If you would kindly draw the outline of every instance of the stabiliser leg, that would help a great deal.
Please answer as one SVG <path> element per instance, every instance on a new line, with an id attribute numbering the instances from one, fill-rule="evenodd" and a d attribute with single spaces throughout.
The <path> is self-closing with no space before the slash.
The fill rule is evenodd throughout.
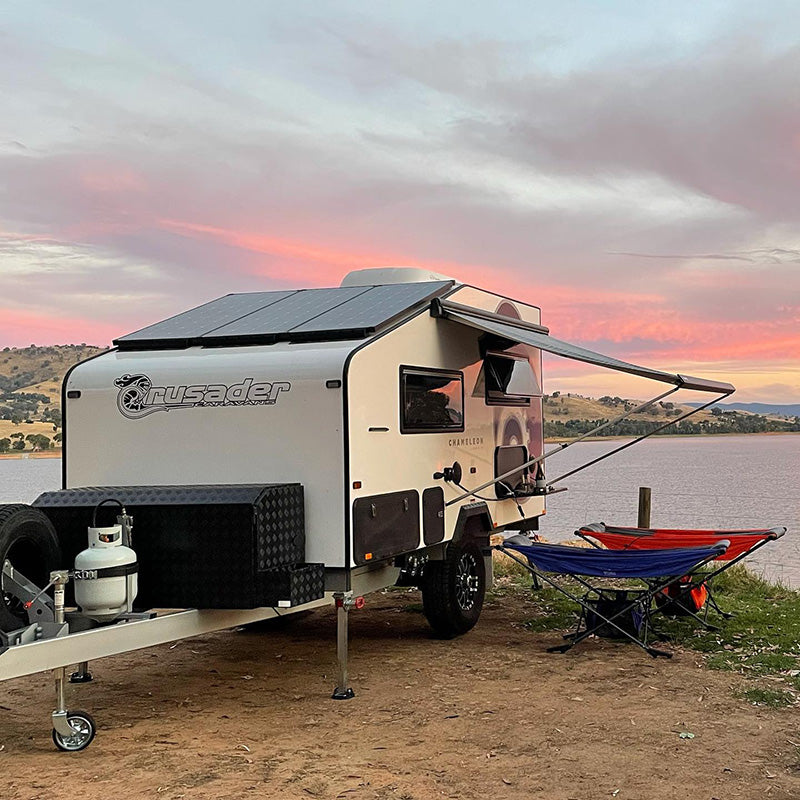
<path id="1" fill-rule="evenodd" d="M 52 713 L 52 722 L 54 731 L 65 737 L 73 735 L 73 731 L 67 720 L 66 693 L 65 687 L 66 677 L 66 668 L 62 666 L 54 670 L 56 701 L 56 708 Z M 54 615 L 56 623 L 64 623 L 64 587 L 68 580 L 68 575 L 65 571 L 51 574 L 51 582 L 55 586 L 54 597 Z"/>
<path id="2" fill-rule="evenodd" d="M 364 605 L 364 597 L 358 597 L 354 598 L 352 593 L 334 593 L 334 599 L 337 610 L 337 683 L 331 699 L 340 700 L 352 699 L 355 694 L 349 682 L 348 665 L 348 625 L 349 613 L 352 608 L 361 609 Z"/>
<path id="3" fill-rule="evenodd" d="M 77 683 L 87 683 L 93 681 L 93 676 L 88 667 L 88 661 L 83 661 L 78 665 L 78 669 L 71 674 L 69 679 L 70 683 L 76 684 Z"/>

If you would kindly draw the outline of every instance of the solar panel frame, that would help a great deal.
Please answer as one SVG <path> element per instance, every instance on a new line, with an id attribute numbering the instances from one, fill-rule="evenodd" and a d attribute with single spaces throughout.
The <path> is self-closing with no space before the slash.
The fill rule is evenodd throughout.
<path id="1" fill-rule="evenodd" d="M 299 342 L 353 339 L 365 338 L 401 317 L 414 307 L 444 293 L 455 284 L 453 280 L 428 282 L 245 293 L 227 295 L 114 340 L 114 344 L 121 350 L 183 349 L 192 346 L 240 346 L 254 344 L 272 344 L 279 341 Z"/>

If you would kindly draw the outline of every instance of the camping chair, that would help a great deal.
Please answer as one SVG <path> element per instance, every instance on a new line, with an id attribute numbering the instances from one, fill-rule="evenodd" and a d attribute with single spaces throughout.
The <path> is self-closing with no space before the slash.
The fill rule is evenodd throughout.
<path id="1" fill-rule="evenodd" d="M 548 652 L 566 652 L 579 642 L 591 635 L 607 636 L 612 633 L 632 641 L 653 657 L 672 657 L 671 653 L 650 646 L 647 641 L 650 625 L 651 606 L 655 597 L 680 576 L 691 575 L 726 551 L 729 542 L 723 541 L 707 546 L 675 549 L 615 551 L 536 543 L 523 544 L 507 541 L 496 547 L 530 572 L 579 605 L 581 610 L 575 632 L 564 637 L 570 640 L 565 644 L 548 648 Z M 608 585 L 607 579 L 641 579 L 645 588 L 619 589 Z M 569 576 L 586 590 L 582 597 L 565 587 L 553 575 Z M 591 579 L 606 579 L 606 586 Z"/>
<path id="2" fill-rule="evenodd" d="M 681 548 L 695 546 L 707 546 L 722 541 L 729 541 L 730 545 L 725 552 L 716 559 L 720 563 L 714 570 L 691 577 L 683 576 L 666 588 L 656 601 L 660 611 L 671 615 L 692 616 L 708 629 L 715 629 L 707 620 L 710 608 L 724 618 L 731 618 L 731 614 L 721 609 L 712 593 L 711 582 L 715 577 L 746 558 L 769 542 L 778 539 L 786 533 L 786 527 L 777 527 L 769 529 L 721 530 L 652 529 L 612 526 L 608 526 L 603 523 L 594 523 L 580 528 L 574 533 L 598 549 L 597 541 L 610 550 L 621 551 Z M 704 608 L 702 618 L 698 613 Z"/>

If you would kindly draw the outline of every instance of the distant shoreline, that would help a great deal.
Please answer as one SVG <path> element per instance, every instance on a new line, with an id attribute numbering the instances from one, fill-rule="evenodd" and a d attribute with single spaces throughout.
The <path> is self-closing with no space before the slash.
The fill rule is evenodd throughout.
<path id="1" fill-rule="evenodd" d="M 736 436 L 755 436 L 800 435 L 800 431 L 773 431 L 739 432 L 732 431 L 723 433 L 702 433 L 688 434 L 684 433 L 662 434 L 649 435 L 645 438 L 662 439 L 668 438 L 671 439 L 678 438 L 689 439 L 702 438 L 706 439 L 711 438 L 718 438 Z M 610 441 L 628 439 L 634 439 L 638 437 L 632 434 L 627 435 L 593 436 L 582 441 L 600 442 L 606 440 Z M 565 437 L 549 437 L 544 440 L 547 443 L 559 443 L 571 441 L 576 437 L 569 438 Z"/>
<path id="2" fill-rule="evenodd" d="M 708 433 L 688 434 L 661 434 L 648 437 L 657 439 L 668 438 L 672 439 L 677 438 L 690 439 L 699 438 L 703 439 L 736 436 L 769 436 L 800 435 L 800 431 L 763 431 L 750 433 L 738 432 L 720 433 L 712 434 Z M 0 460 L 15 459 L 37 459 L 62 458 L 62 448 L 54 448 L 47 451 L 29 451 L 4 453 L 0 454 Z M 582 441 L 596 442 L 624 440 L 637 438 L 632 435 L 616 435 L 612 436 L 600 436 L 590 437 Z M 549 437 L 544 440 L 546 444 L 557 444 L 573 440 L 565 437 Z"/>
<path id="3" fill-rule="evenodd" d="M 60 458 L 62 455 L 62 448 L 54 448 L 46 451 L 28 451 L 16 452 L 0 453 L 0 460 L 13 459 L 32 459 L 55 458 Z"/>

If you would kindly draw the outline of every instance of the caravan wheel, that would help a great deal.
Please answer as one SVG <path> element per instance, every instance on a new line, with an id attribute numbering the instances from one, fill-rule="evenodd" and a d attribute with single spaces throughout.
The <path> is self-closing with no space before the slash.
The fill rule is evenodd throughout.
<path id="1" fill-rule="evenodd" d="M 0 505 L 0 630 L 8 632 L 24 626 L 27 621 L 27 615 L 18 598 L 2 590 L 2 567 L 6 559 L 25 577 L 40 588 L 48 583 L 50 571 L 60 567 L 60 549 L 55 532 L 48 518 L 39 510 L 23 504 Z"/>
<path id="2" fill-rule="evenodd" d="M 467 542 L 462 544 L 451 544 L 443 561 L 431 561 L 426 564 L 422 586 L 423 604 L 425 616 L 436 634 L 443 638 L 451 638 L 468 632 L 477 622 L 481 612 L 486 588 L 486 575 L 484 558 L 476 542 Z"/>

